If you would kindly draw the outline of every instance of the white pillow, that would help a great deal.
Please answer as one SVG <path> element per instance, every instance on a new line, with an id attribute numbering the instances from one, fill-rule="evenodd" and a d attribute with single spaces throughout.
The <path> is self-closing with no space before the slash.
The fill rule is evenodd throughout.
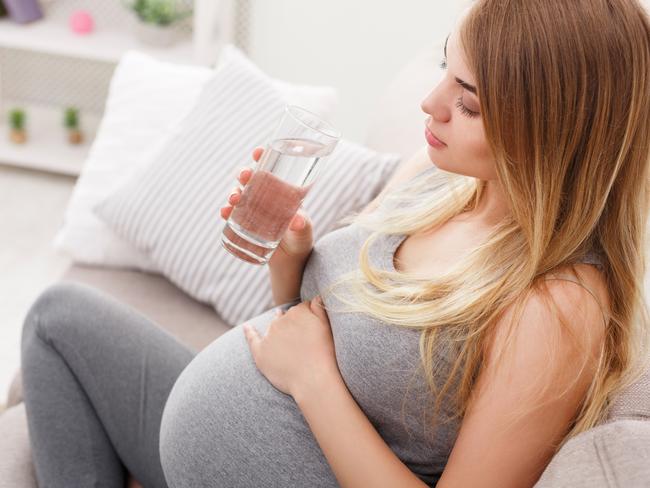
<path id="1" fill-rule="evenodd" d="M 321 115 L 326 118 L 329 118 L 338 104 L 338 93 L 336 89 L 330 86 L 306 85 L 289 83 L 282 80 L 269 78 L 273 86 L 289 100 L 291 104 L 298 105 Z M 220 70 L 223 66 L 227 68 L 230 64 L 235 63 L 243 65 L 251 72 L 255 72 L 258 76 L 267 77 L 265 73 L 237 47 L 232 44 L 225 44 L 220 51 L 218 60 L 215 66 L 215 70 Z"/>
<path id="2" fill-rule="evenodd" d="M 148 163 L 193 106 L 204 84 L 219 70 L 244 65 L 256 70 L 293 103 L 300 104 L 327 117 L 332 113 L 338 102 L 338 93 L 333 87 L 323 86 L 294 85 L 268 77 L 247 58 L 245 54 L 233 45 L 227 43 L 222 49 L 216 69 L 164 62 L 137 51 L 130 51 L 124 54 L 116 68 L 111 83 L 103 117 L 89 153 L 76 184 L 64 216 L 64 223 L 54 239 L 55 248 L 70 255 L 73 261 L 87 264 L 158 271 L 147 255 L 117 235 L 92 212 L 92 207 L 133 176 L 134 172 Z"/>
<path id="3" fill-rule="evenodd" d="M 252 149 L 269 141 L 288 101 L 263 75 L 241 64 L 218 72 L 205 86 L 194 107 L 174 134 L 157 154 L 153 162 L 95 208 L 97 214 L 119 234 L 148 255 L 167 278 L 197 300 L 211 304 L 225 321 L 234 325 L 258 314 L 272 306 L 272 296 L 267 266 L 258 266 L 239 260 L 222 247 L 220 237 L 225 224 L 219 212 L 232 188 L 237 185 L 236 172 L 242 166 L 253 166 Z M 315 241 L 336 227 L 338 220 L 353 211 L 360 209 L 377 195 L 401 160 L 400 154 L 381 154 L 354 143 L 341 140 L 332 154 L 323 160 L 319 175 L 302 205 L 313 220 Z"/>

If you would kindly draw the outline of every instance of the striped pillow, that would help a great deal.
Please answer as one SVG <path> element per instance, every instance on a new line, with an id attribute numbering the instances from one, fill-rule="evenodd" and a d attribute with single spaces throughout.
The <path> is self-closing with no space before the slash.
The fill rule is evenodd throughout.
<path id="1" fill-rule="evenodd" d="M 265 311 L 273 305 L 268 267 L 252 265 L 235 258 L 222 247 L 220 239 L 225 222 L 220 216 L 220 207 L 225 205 L 230 190 L 237 185 L 236 174 L 243 165 L 252 166 L 251 149 L 268 142 L 288 100 L 262 75 L 238 65 L 218 72 L 204 86 L 194 107 L 156 153 L 151 162 L 123 185 L 94 207 L 94 212 L 118 234 L 149 255 L 162 274 L 195 299 L 212 305 L 225 321 L 234 325 Z M 337 227 L 337 222 L 346 215 L 361 208 L 377 195 L 401 160 L 400 154 L 382 154 L 342 139 L 332 154 L 325 159 L 314 186 L 302 204 L 313 223 L 315 240 Z"/>

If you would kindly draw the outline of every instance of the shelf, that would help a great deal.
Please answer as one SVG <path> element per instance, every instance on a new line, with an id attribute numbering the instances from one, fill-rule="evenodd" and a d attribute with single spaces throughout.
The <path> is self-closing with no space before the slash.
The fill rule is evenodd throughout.
<path id="1" fill-rule="evenodd" d="M 134 49 L 144 52 L 159 59 L 186 64 L 201 64 L 195 60 L 192 39 L 180 40 L 176 43 L 166 48 L 154 48 L 139 41 L 132 32 L 130 22 L 119 30 L 98 29 L 88 35 L 78 35 L 69 30 L 68 25 L 58 20 L 51 20 L 47 17 L 28 24 L 18 24 L 6 19 L 0 19 L 0 47 L 20 49 L 73 57 L 116 63 L 127 50 Z"/>
<path id="2" fill-rule="evenodd" d="M 80 112 L 80 125 L 84 136 L 83 143 L 76 145 L 67 143 L 67 130 L 62 126 L 63 112 L 63 107 L 55 107 L 2 100 L 2 119 L 0 119 L 0 164 L 5 164 L 75 176 L 79 175 L 97 131 L 101 117 L 99 115 L 86 112 Z M 9 128 L 6 122 L 7 118 L 7 110 L 17 105 L 26 110 L 26 117 L 27 141 L 23 144 L 15 144 L 9 140 Z"/>

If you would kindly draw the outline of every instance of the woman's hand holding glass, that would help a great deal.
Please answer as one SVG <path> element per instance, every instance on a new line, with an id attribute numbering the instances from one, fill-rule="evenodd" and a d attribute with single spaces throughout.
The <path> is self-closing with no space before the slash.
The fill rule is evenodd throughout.
<path id="1" fill-rule="evenodd" d="M 313 229 L 311 221 L 301 207 L 291 221 L 287 230 L 276 249 L 273 253 L 268 263 L 270 267 L 277 268 L 288 266 L 302 266 L 313 249 Z M 234 207 L 239 203 L 243 189 L 250 180 L 253 174 L 253 169 L 244 167 L 240 172 L 237 179 L 242 186 L 236 186 L 230 194 L 227 203 L 220 211 L 221 216 L 224 220 L 228 219 Z M 263 152 L 263 147 L 256 147 L 253 152 L 254 161 L 259 161 Z"/>

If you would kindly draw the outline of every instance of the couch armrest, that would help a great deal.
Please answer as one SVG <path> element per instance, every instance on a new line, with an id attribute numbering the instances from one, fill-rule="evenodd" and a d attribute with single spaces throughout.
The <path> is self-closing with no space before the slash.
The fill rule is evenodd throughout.
<path id="1" fill-rule="evenodd" d="M 22 390 L 22 378 L 19 369 L 15 374 L 13 378 L 12 382 L 10 386 L 7 398 L 7 408 L 13 407 L 17 405 L 23 401 Z"/>
<path id="2" fill-rule="evenodd" d="M 27 422 L 24 404 L 22 403 L 0 414 L 0 488 L 37 488 L 37 483 L 33 466 L 28 434 Z"/>
<path id="3" fill-rule="evenodd" d="M 569 440 L 553 458 L 533 488 L 586 488 L 615 487 L 638 488 L 650 486 L 650 421 L 639 419 L 622 419 L 599 425 Z"/>

